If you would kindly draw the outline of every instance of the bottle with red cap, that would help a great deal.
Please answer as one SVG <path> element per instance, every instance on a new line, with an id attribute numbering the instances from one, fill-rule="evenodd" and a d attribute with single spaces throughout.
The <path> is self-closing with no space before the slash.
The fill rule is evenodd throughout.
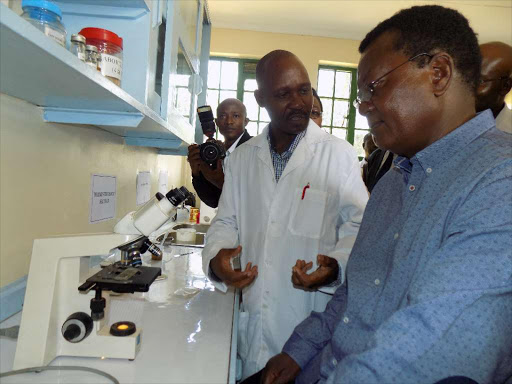
<path id="1" fill-rule="evenodd" d="M 95 45 L 98 49 L 98 64 L 101 70 L 102 75 L 106 77 L 114 83 L 119 86 L 121 85 L 123 56 L 123 39 L 116 34 L 105 29 L 97 28 L 84 28 L 79 33 L 85 37 L 87 45 Z"/>

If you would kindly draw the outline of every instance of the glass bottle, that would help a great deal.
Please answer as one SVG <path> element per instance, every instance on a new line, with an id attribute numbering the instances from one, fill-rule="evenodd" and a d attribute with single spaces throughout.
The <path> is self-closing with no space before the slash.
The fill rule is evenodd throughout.
<path id="1" fill-rule="evenodd" d="M 85 37 L 79 34 L 74 34 L 71 36 L 71 40 L 70 51 L 82 61 L 86 62 L 86 41 Z"/>

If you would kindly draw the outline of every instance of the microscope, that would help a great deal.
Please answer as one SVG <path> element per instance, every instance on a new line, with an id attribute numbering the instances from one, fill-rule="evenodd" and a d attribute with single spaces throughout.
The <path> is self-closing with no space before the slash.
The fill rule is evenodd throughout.
<path id="1" fill-rule="evenodd" d="M 185 187 L 170 190 L 166 195 L 159 193 L 133 214 L 133 223 L 140 235 L 99 234 L 40 239 L 34 241 L 19 335 L 13 369 L 20 369 L 47 365 L 57 356 L 71 356 L 134 359 L 140 348 L 143 330 L 131 321 L 122 321 L 109 325 L 111 294 L 123 294 L 148 291 L 150 286 L 161 273 L 161 268 L 142 266 L 141 255 L 148 251 L 161 257 L 162 251 L 148 239 L 149 235 L 159 228 L 174 215 L 178 206 L 189 197 L 190 193 Z M 109 265 L 103 265 L 99 271 L 90 264 L 93 256 L 111 254 L 116 251 L 121 253 L 121 260 Z"/>

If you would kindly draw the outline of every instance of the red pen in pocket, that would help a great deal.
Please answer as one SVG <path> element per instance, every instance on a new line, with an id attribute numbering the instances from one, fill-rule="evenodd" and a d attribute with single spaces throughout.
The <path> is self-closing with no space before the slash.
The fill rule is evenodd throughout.
<path id="1" fill-rule="evenodd" d="M 305 194 L 307 189 L 310 188 L 310 183 L 308 182 L 306 186 L 303 189 L 302 196 L 301 200 L 304 200 Z"/>

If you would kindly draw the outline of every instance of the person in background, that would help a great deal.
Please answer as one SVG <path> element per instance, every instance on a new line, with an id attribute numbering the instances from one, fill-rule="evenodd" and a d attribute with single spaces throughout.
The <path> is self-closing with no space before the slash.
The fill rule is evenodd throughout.
<path id="1" fill-rule="evenodd" d="M 391 151 L 378 148 L 369 156 L 368 160 L 366 176 L 364 177 L 364 181 L 370 195 L 377 184 L 380 179 L 387 173 L 392 166 L 393 162 L 396 157 Z"/>
<path id="2" fill-rule="evenodd" d="M 316 91 L 313 87 L 312 89 L 313 97 L 313 106 L 311 112 L 310 118 L 320 127 L 322 126 L 322 122 L 323 106 L 321 100 Z"/>
<path id="3" fill-rule="evenodd" d="M 188 147 L 188 161 L 190 165 L 192 173 L 192 183 L 199 197 L 204 203 L 213 208 L 217 208 L 224 181 L 223 163 L 221 159 L 214 169 L 200 158 L 199 147 L 197 144 L 193 144 Z M 215 121 L 220 133 L 225 139 L 223 144 L 226 150 L 226 157 L 229 157 L 232 152 L 240 145 L 248 141 L 251 137 L 245 128 L 249 121 L 245 105 L 237 99 L 230 98 L 225 100 L 220 103 L 217 109 L 217 117 Z"/>
<path id="4" fill-rule="evenodd" d="M 255 95 L 258 105 L 268 111 L 271 122 L 260 134 L 239 148 L 232 154 L 225 170 L 225 180 L 217 214 L 207 233 L 203 255 L 203 270 L 217 288 L 224 291 L 231 285 L 242 289 L 243 301 L 238 324 L 238 353 L 242 360 L 243 379 L 261 369 L 269 358 L 279 352 L 295 326 L 309 315 L 313 309 L 323 310 L 336 286 L 343 281 L 347 259 L 356 237 L 368 196 L 361 178 L 356 152 L 350 144 L 327 133 L 310 120 L 313 98 L 309 76 L 302 62 L 291 52 L 279 50 L 270 52 L 259 61 L 256 71 L 257 88 Z M 240 269 L 233 268 L 231 262 L 236 268 L 235 258 L 240 257 Z"/>
<path id="5" fill-rule="evenodd" d="M 363 181 L 366 186 L 367 182 L 368 165 L 368 160 L 371 154 L 378 148 L 375 144 L 372 137 L 371 133 L 368 133 L 364 136 L 362 146 L 365 152 L 365 156 L 362 161 L 361 159 L 360 165 L 362 169 L 362 173 Z"/>
<path id="6" fill-rule="evenodd" d="M 366 35 L 359 48 L 361 55 L 358 70 L 358 96 L 356 103 L 361 114 L 366 117 L 377 145 L 398 155 L 394 168 L 383 177 L 372 193 L 347 268 L 346 283 L 337 290 L 324 313 L 314 312 L 296 328 L 280 354 L 270 360 L 263 373 L 263 383 L 287 383 L 295 379 L 295 383 L 434 383 L 456 376 L 467 378 L 445 382 L 505 383 L 512 374 L 512 155 L 512 135 L 497 130 L 491 110 L 475 115 L 475 97 L 480 71 L 481 58 L 477 39 L 466 18 L 453 9 L 430 5 L 405 9 L 384 21 Z"/>
<path id="7" fill-rule="evenodd" d="M 502 42 L 490 42 L 492 43 L 481 44 L 480 48 L 482 56 L 482 66 L 480 82 L 477 90 L 476 111 L 480 112 L 490 108 L 496 120 L 497 128 L 508 133 L 512 133 L 512 111 L 505 103 L 505 98 L 512 88 L 512 47 Z"/>

